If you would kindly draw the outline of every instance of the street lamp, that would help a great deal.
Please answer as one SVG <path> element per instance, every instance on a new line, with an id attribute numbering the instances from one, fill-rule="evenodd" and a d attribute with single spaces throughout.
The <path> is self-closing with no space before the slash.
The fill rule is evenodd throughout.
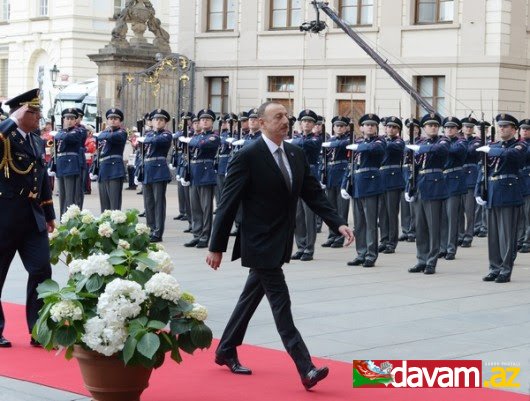
<path id="1" fill-rule="evenodd" d="M 50 75 L 53 87 L 56 87 L 56 83 L 58 76 L 58 74 L 60 71 L 54 63 L 54 65 L 52 69 L 50 69 Z"/>

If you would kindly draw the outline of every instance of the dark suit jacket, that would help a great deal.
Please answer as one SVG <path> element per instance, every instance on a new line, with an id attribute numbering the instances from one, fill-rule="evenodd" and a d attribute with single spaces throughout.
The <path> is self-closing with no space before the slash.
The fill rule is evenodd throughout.
<path id="1" fill-rule="evenodd" d="M 292 173 L 292 189 L 290 193 L 278 166 L 264 140 L 261 138 L 242 148 L 234 157 L 230 164 L 220 202 L 215 216 L 209 250 L 215 252 L 226 252 L 230 231 L 240 203 L 242 207 L 242 219 L 233 252 L 232 261 L 241 257 L 243 266 L 255 268 L 277 268 L 289 260 L 292 251 L 296 211 L 298 199 L 302 198 L 314 212 L 321 216 L 332 229 L 337 229 L 340 225 L 347 224 L 336 212 L 327 199 L 319 183 L 310 173 L 310 169 L 302 148 L 284 142 L 284 147 Z"/>

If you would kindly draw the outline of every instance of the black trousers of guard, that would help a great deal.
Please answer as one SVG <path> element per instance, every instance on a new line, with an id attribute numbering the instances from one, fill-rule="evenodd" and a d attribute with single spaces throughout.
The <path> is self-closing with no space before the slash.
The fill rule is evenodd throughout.
<path id="1" fill-rule="evenodd" d="M 0 198 L 0 299 L 4 283 L 11 263 L 17 250 L 25 268 L 29 275 L 27 284 L 26 303 L 26 317 L 28 328 L 30 333 L 38 317 L 38 312 L 44 303 L 37 299 L 37 286 L 47 279 L 51 278 L 50 253 L 48 235 L 46 230 L 39 232 L 35 220 L 29 199 L 13 198 Z M 0 334 L 2 336 L 5 323 L 5 318 L 0 300 Z"/>
<path id="2" fill-rule="evenodd" d="M 300 334 L 296 328 L 292 317 L 290 296 L 283 271 L 281 267 L 274 269 L 259 269 L 251 268 L 244 288 L 224 331 L 215 354 L 228 358 L 237 357 L 236 347 L 242 344 L 249 322 L 264 295 L 267 297 L 272 311 L 276 326 L 285 348 L 293 360 L 301 377 L 305 376 L 314 367 L 309 352 Z"/>

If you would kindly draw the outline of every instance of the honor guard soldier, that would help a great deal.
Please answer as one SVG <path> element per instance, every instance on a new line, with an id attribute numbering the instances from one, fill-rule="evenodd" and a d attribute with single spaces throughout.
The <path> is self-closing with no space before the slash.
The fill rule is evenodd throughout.
<path id="1" fill-rule="evenodd" d="M 219 136 L 213 132 L 213 123 L 216 118 L 215 113 L 211 110 L 205 109 L 198 112 L 197 115 L 200 121 L 202 132 L 187 139 L 191 157 L 190 164 L 190 179 L 191 177 L 190 195 L 192 226 L 193 239 L 183 245 L 187 247 L 207 248 L 211 232 L 213 215 L 213 199 L 216 182 L 216 172 L 214 168 L 214 161 L 220 142 Z"/>
<path id="2" fill-rule="evenodd" d="M 417 264 L 408 270 L 411 273 L 434 274 L 440 249 L 440 229 L 443 201 L 449 197 L 443 171 L 449 148 L 449 141 L 444 137 L 438 135 L 442 119 L 438 113 L 429 113 L 422 118 L 421 123 L 428 137 L 419 145 L 407 145 L 407 147 L 415 152 L 416 186 L 415 194 L 418 198 L 416 209 L 416 234 Z M 406 191 L 406 201 L 414 201 L 414 197 L 409 194 L 415 193 L 408 183 Z"/>
<path id="3" fill-rule="evenodd" d="M 343 177 L 348 171 L 348 155 L 349 151 L 346 148 L 351 142 L 348 132 L 350 121 L 349 117 L 339 116 L 335 116 L 332 120 L 333 132 L 334 134 L 329 142 L 322 143 L 323 150 L 322 175 L 322 184 L 326 186 L 327 197 L 330 202 L 344 220 L 347 221 L 349 212 L 349 195 L 346 199 L 341 194 L 341 186 Z M 330 228 L 328 237 L 321 247 L 342 248 L 344 243 L 344 237 L 337 231 Z"/>
<path id="4" fill-rule="evenodd" d="M 317 226 L 316 215 L 302 199 L 299 199 L 296 212 L 295 239 L 298 251 L 290 257 L 292 259 L 306 261 L 313 260 L 317 231 Z M 298 138 L 291 140 L 292 144 L 302 148 L 309 164 L 311 174 L 319 181 L 319 157 L 322 146 L 322 138 L 312 133 L 317 120 L 317 115 L 313 110 L 306 109 L 299 113 L 298 121 L 300 122 L 301 134 Z"/>
<path id="5" fill-rule="evenodd" d="M 26 305 L 26 316 L 29 334 L 37 320 L 39 310 L 43 305 L 43 301 L 38 299 L 37 286 L 51 276 L 50 255 L 48 233 L 55 229 L 55 216 L 51 192 L 46 170 L 44 144 L 37 134 L 41 117 L 39 93 L 39 89 L 33 89 L 5 102 L 10 108 L 10 117 L 0 122 L 0 296 L 11 263 L 17 251 L 28 274 Z M 0 347 L 10 347 L 12 343 L 3 336 L 5 319 L 0 301 Z M 38 346 L 34 339 L 30 339 L 31 345 Z"/>
<path id="6" fill-rule="evenodd" d="M 176 170 L 176 174 L 178 193 L 178 199 L 179 215 L 173 218 L 176 220 L 184 220 L 188 221 L 189 225 L 188 229 L 184 232 L 191 232 L 191 209 L 189 193 L 188 160 L 187 144 L 179 140 L 180 136 L 186 138 L 193 134 L 192 127 L 192 122 L 195 116 L 192 112 L 183 112 L 180 116 L 182 123 L 182 129 L 173 135 L 173 140 L 175 149 L 172 160 L 172 165 Z"/>
<path id="7" fill-rule="evenodd" d="M 463 139 L 458 138 L 458 133 L 462 126 L 460 120 L 455 117 L 446 117 L 442 123 L 445 135 L 449 142 L 449 146 L 448 155 L 444 167 L 444 176 L 447 187 L 449 197 L 444 201 L 440 235 L 441 234 L 439 258 L 443 258 L 454 261 L 458 244 L 458 239 L 459 219 L 461 215 L 462 201 L 463 197 L 467 193 L 466 182 L 466 177 L 463 171 L 463 166 L 467 153 L 467 147 Z"/>
<path id="8" fill-rule="evenodd" d="M 219 194 L 217 202 L 221 201 L 220 200 L 220 196 L 224 187 L 228 164 L 231 154 L 231 142 L 226 140 L 229 138 L 233 138 L 233 131 L 235 123 L 237 120 L 237 116 L 233 113 L 227 113 L 223 118 L 228 128 L 220 133 L 220 146 L 218 151 L 217 176 L 217 189 Z"/>
<path id="9" fill-rule="evenodd" d="M 530 253 L 530 119 L 524 119 L 519 122 L 519 127 L 521 134 L 521 141 L 525 142 L 527 146 L 527 150 L 525 160 L 521 172 L 523 187 L 523 192 L 524 204 L 523 208 L 524 218 L 520 218 L 521 224 L 521 236 L 520 234 L 521 245 L 519 251 L 522 253 Z"/>
<path id="10" fill-rule="evenodd" d="M 245 141 L 252 141 L 257 139 L 261 137 L 261 132 L 259 128 L 258 112 L 258 108 L 252 108 L 248 113 L 248 131 L 245 135 L 244 137 Z"/>
<path id="11" fill-rule="evenodd" d="M 416 237 L 415 222 L 415 202 L 408 202 L 405 198 L 405 191 L 403 191 L 400 199 L 401 225 L 402 234 L 399 238 L 399 241 L 415 242 Z M 406 145 L 411 143 L 411 134 L 415 144 L 421 143 L 421 134 L 420 121 L 414 118 L 410 118 L 405 121 L 405 125 L 408 129 L 409 133 L 408 138 L 405 142 Z M 405 185 L 405 187 L 411 178 L 411 174 L 414 163 L 414 152 L 408 149 L 405 150 L 403 161 L 403 168 L 402 168 Z"/>
<path id="12" fill-rule="evenodd" d="M 127 133 L 121 126 L 124 117 L 122 110 L 115 108 L 111 108 L 106 113 L 107 125 L 106 129 L 97 136 L 97 160 L 95 161 L 99 170 L 97 175 L 101 212 L 105 210 L 121 210 L 122 202 L 122 189 L 125 172 L 123 157 L 124 150 L 127 139 Z"/>
<path id="13" fill-rule="evenodd" d="M 475 150 L 482 145 L 481 139 L 475 136 L 475 128 L 478 124 L 477 120 L 471 117 L 466 117 L 461 120 L 462 126 L 463 139 L 467 149 L 466 157 L 464 161 L 463 170 L 463 174 L 465 178 L 466 186 L 466 193 L 463 199 L 463 206 L 465 218 L 465 224 L 461 231 L 461 238 L 462 242 L 461 246 L 466 248 L 471 246 L 474 234 L 475 218 L 475 210 L 477 206 L 475 199 L 474 192 L 478 177 L 480 153 Z"/>
<path id="14" fill-rule="evenodd" d="M 355 228 L 357 257 L 347 265 L 351 266 L 362 265 L 367 268 L 374 266 L 378 256 L 378 230 L 377 223 L 380 197 L 384 192 L 382 175 L 380 169 L 385 155 L 386 145 L 383 139 L 378 136 L 378 126 L 381 119 L 375 114 L 367 114 L 358 119 L 364 138 L 363 142 L 346 146 L 351 150 L 356 152 L 354 159 L 354 173 L 350 180 L 352 180 L 352 191 L 354 214 L 354 224 Z M 347 186 L 346 175 L 343 184 L 343 188 Z"/>
<path id="15" fill-rule="evenodd" d="M 403 123 L 399 117 L 391 116 L 386 119 L 385 129 L 386 133 L 386 146 L 385 155 L 380 169 L 383 181 L 384 193 L 380 201 L 380 210 L 379 221 L 381 233 L 381 244 L 378 251 L 388 254 L 394 253 L 396 248 L 399 236 L 399 212 L 401 195 L 405 187 L 405 181 L 402 169 L 402 163 L 405 147 L 405 143 L 400 136 L 403 127 Z"/>
<path id="16" fill-rule="evenodd" d="M 74 108 L 70 108 L 62 110 L 62 117 L 63 123 L 62 128 L 55 137 L 57 153 L 56 160 L 56 175 L 59 189 L 60 213 L 62 215 L 70 205 L 75 204 L 81 208 L 81 200 L 78 192 L 82 189 L 83 171 L 81 167 L 84 162 L 84 151 L 81 153 L 80 149 L 84 147 L 86 136 L 76 125 L 76 121 L 78 117 L 78 111 Z"/>
<path id="17" fill-rule="evenodd" d="M 520 177 L 520 171 L 524 164 L 528 149 L 526 142 L 518 141 L 515 137 L 518 125 L 518 119 L 508 114 L 499 114 L 496 118 L 500 133 L 500 141 L 480 147 L 476 151 L 487 153 L 488 157 L 485 194 L 481 187 L 484 183 L 477 182 L 475 194 L 477 202 L 487 207 L 488 213 L 488 238 L 489 274 L 484 277 L 483 281 L 494 281 L 498 283 L 505 283 L 510 281 L 514 262 L 516 254 L 517 224 L 520 217 L 520 209 L 524 202 L 523 195 L 523 183 Z M 487 199 L 482 198 L 487 194 Z"/>
<path id="18" fill-rule="evenodd" d="M 488 213 L 486 207 L 477 203 L 476 202 L 475 214 L 475 218 L 474 235 L 480 238 L 486 238 L 488 233 L 487 218 Z M 485 123 L 486 137 L 485 144 L 481 139 L 481 146 L 489 144 L 495 142 L 495 138 L 491 139 L 491 132 L 488 132 L 488 130 L 491 125 L 487 120 Z M 477 179 L 478 182 L 484 178 L 481 175 L 484 170 L 482 164 L 484 160 L 479 160 L 479 169 Z"/>
<path id="19" fill-rule="evenodd" d="M 167 124 L 170 120 L 170 116 L 168 112 L 162 109 L 155 109 L 150 114 L 150 119 L 152 123 L 152 130 L 146 133 L 143 144 L 144 148 L 143 169 L 144 169 L 143 188 L 143 192 L 146 222 L 151 230 L 151 242 L 161 242 L 163 238 L 166 214 L 166 193 L 167 185 L 171 180 L 171 175 L 167 161 L 167 157 L 172 141 L 172 133 L 166 129 Z"/>
<path id="20" fill-rule="evenodd" d="M 85 183 L 88 178 L 89 173 L 85 154 L 86 152 L 85 143 L 88 136 L 88 132 L 86 128 L 82 123 L 82 120 L 84 116 L 84 111 L 80 108 L 76 108 L 77 113 L 77 117 L 75 123 L 76 129 L 81 132 L 83 137 L 82 141 L 82 145 L 79 150 L 79 159 L 81 170 L 81 177 L 80 186 L 77 193 L 76 199 L 76 203 L 82 210 L 84 202 L 85 187 Z"/>

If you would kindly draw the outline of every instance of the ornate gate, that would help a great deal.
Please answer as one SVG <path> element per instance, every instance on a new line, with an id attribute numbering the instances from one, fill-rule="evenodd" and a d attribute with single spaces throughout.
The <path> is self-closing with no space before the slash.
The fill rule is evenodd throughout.
<path id="1" fill-rule="evenodd" d="M 122 83 L 120 97 L 120 101 L 125 117 L 124 125 L 128 127 L 135 126 L 137 121 L 143 118 L 144 114 L 158 108 L 165 109 L 179 123 L 181 111 L 191 111 L 193 104 L 194 82 L 194 72 L 195 64 L 185 56 L 174 54 L 161 60 L 149 68 L 140 72 L 122 74 Z"/>

